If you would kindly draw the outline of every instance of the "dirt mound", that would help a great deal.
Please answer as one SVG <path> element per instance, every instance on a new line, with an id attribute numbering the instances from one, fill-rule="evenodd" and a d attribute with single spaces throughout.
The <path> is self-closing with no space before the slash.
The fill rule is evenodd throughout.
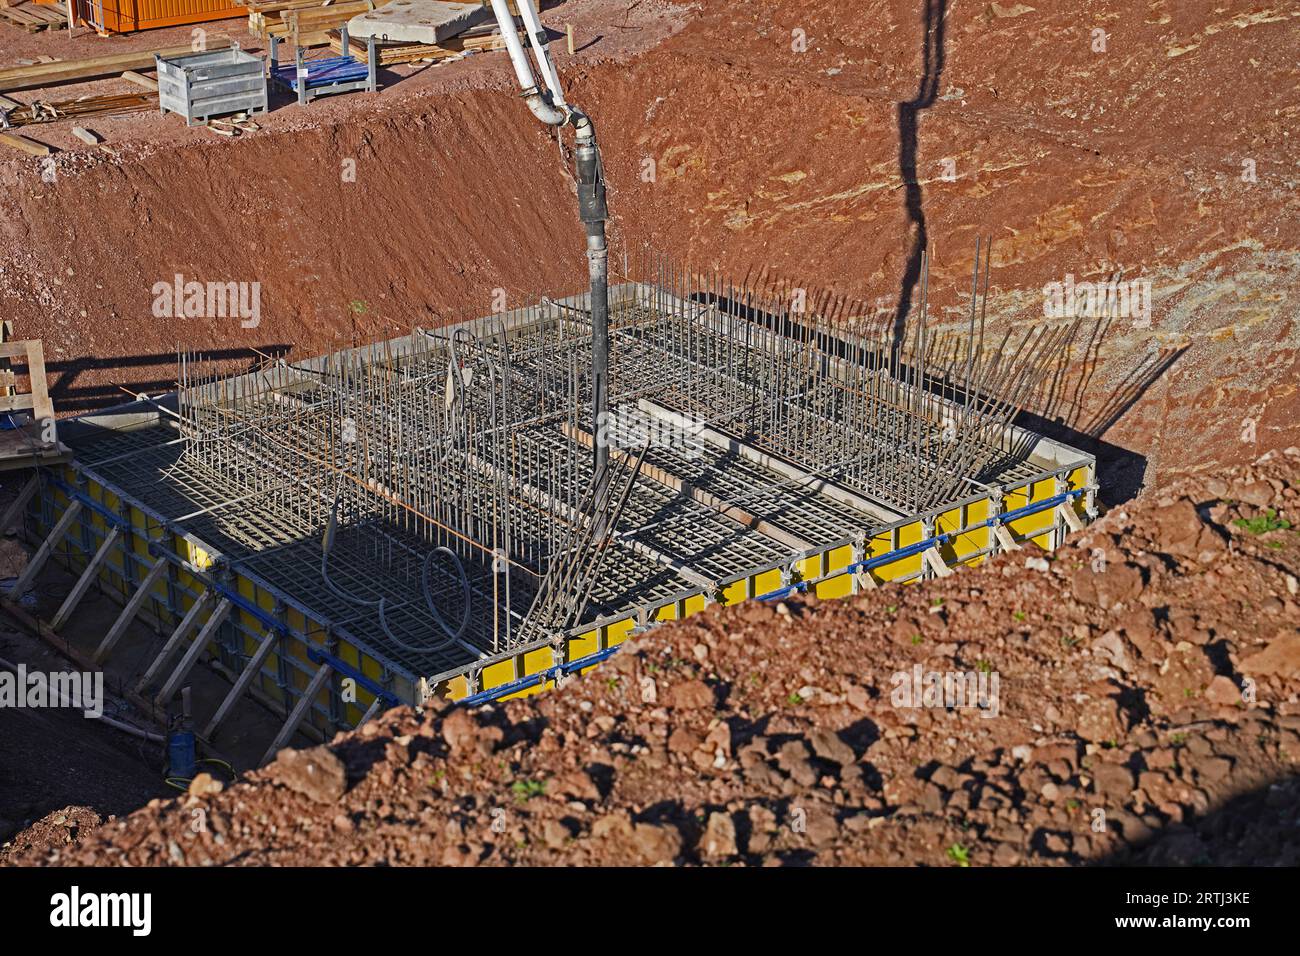
<path id="1" fill-rule="evenodd" d="M 402 707 L 318 749 L 289 754 L 230 788 L 197 786 L 190 797 L 152 803 L 48 861 L 78 864 L 860 864 L 993 865 L 1120 862 L 1300 864 L 1294 817 L 1300 803 L 1295 774 L 1300 755 L 1300 448 L 1212 478 L 1182 483 L 1099 521 L 1053 555 L 1024 551 L 921 587 L 888 587 L 843 601 L 750 602 L 654 629 L 597 669 L 553 694 L 474 710 L 454 707 L 423 715 Z"/>
<path id="2" fill-rule="evenodd" d="M 35 863 L 65 851 L 80 842 L 104 824 L 106 820 L 91 808 L 79 806 L 70 806 L 49 814 L 11 837 L 0 831 L 0 865 L 19 865 Z"/>
<path id="3" fill-rule="evenodd" d="M 933 246 L 931 308 L 941 319 L 963 316 L 976 235 L 995 238 L 989 318 L 993 325 L 1042 318 L 1045 283 L 1123 278 L 1151 281 L 1151 321 L 1117 320 L 1076 344 L 1072 374 L 1035 411 L 1139 457 L 1130 486 L 1300 443 L 1296 309 L 1300 288 L 1300 218 L 1285 138 L 1297 112 L 1287 93 L 1299 16 L 1281 6 L 1155 1 L 1143 17 L 1121 17 L 1096 0 L 971 5 L 911 0 L 708 2 L 691 5 L 568 0 L 545 13 L 553 28 L 577 19 L 583 48 L 558 60 L 572 98 L 595 116 L 610 184 L 616 248 L 648 242 L 689 262 L 739 277 L 775 273 L 812 288 L 833 288 L 891 316 L 915 305 L 920 243 Z M 536 295 L 577 290 L 585 272 L 566 159 L 513 95 L 503 53 L 393 77 L 380 95 L 339 97 L 270 113 L 265 130 L 231 143 L 145 115 L 124 120 L 120 156 L 70 150 L 57 156 L 52 180 L 36 158 L 0 159 L 0 303 L 22 337 L 43 337 L 58 409 L 68 413 L 123 400 L 123 392 L 171 388 L 176 345 L 211 350 L 245 366 L 264 354 L 301 356 L 490 310 L 502 289 L 511 308 Z M 156 319 L 153 288 L 174 278 L 260 284 L 262 311 L 255 329 L 229 318 Z"/>

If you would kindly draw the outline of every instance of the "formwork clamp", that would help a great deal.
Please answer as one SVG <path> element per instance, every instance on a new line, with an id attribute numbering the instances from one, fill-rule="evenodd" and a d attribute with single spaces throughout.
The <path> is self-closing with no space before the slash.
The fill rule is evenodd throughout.
<path id="1" fill-rule="evenodd" d="M 552 640 L 550 647 L 552 656 L 552 668 L 555 672 L 554 685 L 557 688 L 561 687 L 568 679 L 570 675 L 564 672 L 563 666 L 567 658 L 566 645 L 562 637 L 558 636 Z"/>

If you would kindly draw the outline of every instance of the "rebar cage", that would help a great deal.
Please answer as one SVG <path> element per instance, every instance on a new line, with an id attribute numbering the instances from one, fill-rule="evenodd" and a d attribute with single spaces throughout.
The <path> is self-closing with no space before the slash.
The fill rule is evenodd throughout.
<path id="1" fill-rule="evenodd" d="M 355 724 L 369 699 L 528 691 L 590 664 L 634 629 L 702 607 L 799 587 L 830 595 L 980 560 L 1000 548 L 997 528 L 1048 547 L 1091 507 L 1092 458 L 1018 429 L 1010 420 L 1072 340 L 1073 326 L 1035 327 L 988 347 L 974 302 L 966 333 L 931 331 L 923 314 L 904 337 L 882 322 L 815 311 L 788 290 L 766 297 L 655 260 L 641 280 L 612 288 L 610 410 L 607 421 L 593 422 L 590 386 L 591 333 L 586 296 L 575 296 L 301 362 L 269 361 L 252 372 L 232 376 L 196 355 L 182 354 L 175 401 L 151 401 L 145 413 L 98 415 L 70 439 L 79 457 L 49 488 L 39 525 L 50 528 L 59 507 L 80 495 L 133 527 L 152 556 L 167 539 L 186 541 L 184 577 L 240 597 L 239 612 L 220 629 L 218 650 L 235 673 L 252 658 L 270 621 L 304 646 L 266 656 L 262 698 L 288 704 L 321 659 L 363 680 L 363 699 L 339 704 L 332 684 L 315 689 L 311 722 L 324 729 Z M 125 598 L 144 576 L 126 556 L 100 573 Z M 170 594 L 153 611 L 179 617 L 193 602 Z M 610 444 L 610 469 L 597 480 L 593 443 Z M 300 676 L 283 674 L 295 658 L 306 663 Z"/>

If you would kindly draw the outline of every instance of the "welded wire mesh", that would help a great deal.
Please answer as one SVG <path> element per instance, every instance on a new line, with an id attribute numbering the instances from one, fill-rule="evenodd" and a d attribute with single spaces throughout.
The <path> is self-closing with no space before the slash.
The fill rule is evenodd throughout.
<path id="1" fill-rule="evenodd" d="M 1073 339 L 1073 326 L 1033 327 L 986 341 L 977 252 L 970 315 L 965 331 L 936 331 L 927 320 L 928 269 L 922 274 L 920 309 L 905 327 L 830 297 L 811 297 L 788 285 L 757 289 L 684 269 L 649 254 L 627 267 L 611 301 L 610 421 L 596 421 L 591 406 L 591 326 L 583 298 L 543 300 L 513 312 L 297 363 L 272 359 L 251 374 L 229 377 L 197 355 L 180 355 L 179 427 L 186 441 L 176 468 L 201 470 L 234 499 L 287 516 L 312 540 L 313 570 L 323 600 L 372 626 L 391 647 L 416 656 L 454 651 L 476 657 L 561 634 L 631 596 L 636 575 L 665 579 L 642 593 L 660 593 L 671 582 L 700 585 L 764 562 L 892 516 L 920 513 L 970 493 L 971 483 L 1008 464 L 1007 424 Z M 863 510 L 818 495 L 818 482 L 836 483 L 880 507 Z M 591 447 L 602 440 L 616 446 L 609 472 L 597 476 Z M 763 520 L 737 523 L 735 515 L 752 511 Z"/>

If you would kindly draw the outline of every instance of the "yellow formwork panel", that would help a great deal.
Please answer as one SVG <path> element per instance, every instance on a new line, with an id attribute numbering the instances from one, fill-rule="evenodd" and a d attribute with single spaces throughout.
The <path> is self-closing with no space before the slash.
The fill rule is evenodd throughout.
<path id="1" fill-rule="evenodd" d="M 453 700 L 459 700 L 468 696 L 468 683 L 464 675 L 458 675 L 451 678 L 445 682 L 445 691 L 444 696 Z"/>
<path id="2" fill-rule="evenodd" d="M 132 549 L 135 554 L 152 562 L 153 559 L 149 551 L 149 542 L 151 538 L 158 539 L 146 531 L 148 523 L 144 514 L 137 508 L 133 506 L 128 509 L 127 518 L 131 524 L 133 532 L 132 539 Z"/>
<path id="3" fill-rule="evenodd" d="M 485 690 L 500 686 L 511 682 L 517 678 L 515 671 L 515 658 L 509 658 L 504 660 L 495 662 L 484 667 L 480 676 L 480 687 Z"/>
<path id="4" fill-rule="evenodd" d="M 361 654 L 360 657 L 359 669 L 364 676 L 377 682 L 382 681 L 384 674 L 384 668 L 382 664 L 365 654 Z"/>
<path id="5" fill-rule="evenodd" d="M 844 573 L 818 583 L 814 588 L 815 596 L 822 599 L 827 599 L 845 597 L 852 593 L 852 574 Z"/>
<path id="6" fill-rule="evenodd" d="M 1085 466 L 1072 470 L 1066 478 L 1068 486 L 1071 490 L 1086 489 L 1089 484 L 1091 468 Z M 1086 503 L 1083 495 L 1071 499 L 1070 505 L 1083 521 L 1087 521 Z"/>
<path id="7" fill-rule="evenodd" d="M 268 657 L 264 665 L 263 671 L 258 677 L 255 682 L 267 699 L 282 705 L 287 704 L 287 693 L 282 690 L 277 682 L 265 671 L 269 668 L 274 672 L 279 668 L 279 656 L 273 652 Z"/>
<path id="8" fill-rule="evenodd" d="M 959 562 L 975 565 L 985 560 L 983 555 L 972 558 L 970 556 L 989 548 L 993 531 L 990 525 L 961 533 L 954 539 L 952 546 Z M 965 526 L 970 527 L 980 525 L 989 518 L 989 503 L 986 498 L 966 505 L 966 517 Z"/>
<path id="9" fill-rule="evenodd" d="M 612 647 L 622 643 L 626 640 L 635 625 L 635 621 L 631 617 L 623 620 L 609 624 L 604 629 L 606 637 L 605 647 Z"/>
<path id="10" fill-rule="evenodd" d="M 168 534 L 137 507 L 123 502 L 115 492 L 89 481 L 86 495 L 110 513 L 121 513 L 130 523 L 130 551 L 151 564 L 150 541 L 161 543 L 169 536 L 173 553 L 202 571 L 213 566 L 212 555 L 180 534 Z M 961 531 L 989 519 L 989 501 L 980 499 L 939 513 L 934 520 L 935 533 L 957 535 L 942 551 L 948 563 L 979 563 L 989 545 L 990 528 Z M 843 545 L 799 560 L 794 567 L 801 580 L 819 580 L 813 590 L 821 598 L 843 597 L 853 592 L 852 574 L 834 574 L 850 566 L 854 557 L 851 545 Z M 286 607 L 285 620 L 291 635 L 278 646 L 287 646 L 287 654 L 302 666 L 286 667 L 291 687 L 304 691 L 318 665 L 310 660 L 307 644 L 291 634 L 324 634 L 324 629 L 300 611 Z M 480 675 L 480 688 L 487 690 L 548 669 L 554 664 L 550 648 L 541 648 L 487 665 Z M 571 662 L 624 642 L 636 621 L 630 617 L 571 638 L 565 650 Z M 776 567 L 728 584 L 720 591 L 719 602 L 729 605 L 782 588 L 782 568 Z M 919 519 L 871 538 L 864 557 L 871 558 L 918 543 L 926 532 Z M 1015 536 L 1049 548 L 1056 521 L 1054 508 L 1007 523 Z M 1057 495 L 1056 476 L 1050 476 L 1008 491 L 1003 504 L 1009 512 Z M 384 666 L 347 641 L 340 641 L 335 652 L 342 662 L 379 684 L 384 678 Z M 656 622 L 677 620 L 699 612 L 709 603 L 702 593 L 660 606 L 650 616 Z M 873 569 L 882 582 L 916 575 L 923 569 L 923 557 L 915 554 Z M 249 579 L 236 575 L 237 594 L 269 615 L 275 612 L 276 600 Z M 253 654 L 260 642 L 257 633 L 266 630 L 261 618 L 240 607 L 236 618 L 243 626 L 240 640 L 246 654 Z M 256 683 L 267 697 L 281 701 L 284 696 L 269 673 L 279 670 L 278 652 L 270 653 Z M 80 530 L 100 542 L 110 531 L 109 522 L 94 508 L 82 514 Z M 176 570 L 181 615 L 192 606 L 194 599 L 186 591 L 200 591 L 202 584 L 182 568 Z M 100 576 L 127 594 L 133 587 L 123 572 L 134 573 L 124 550 L 121 570 L 106 565 Z M 358 686 L 355 701 L 344 701 L 344 715 L 355 725 L 376 695 Z M 439 689 L 454 700 L 468 696 L 468 682 L 463 675 L 444 682 Z M 1086 488 L 1091 476 L 1091 467 L 1083 464 L 1063 477 L 1070 489 Z M 394 696 L 411 700 L 414 690 L 411 682 L 394 675 Z M 55 486 L 46 495 L 65 510 L 72 498 Z M 529 696 L 553 686 L 552 680 L 509 696 Z M 153 596 L 165 603 L 168 589 L 166 579 L 155 586 Z M 328 709 L 331 691 L 327 686 L 314 703 Z M 63 468 L 69 485 L 78 481 L 74 468 Z M 318 728 L 325 720 L 313 707 L 310 718 Z M 1071 504 L 1086 519 L 1082 499 Z"/>
<path id="11" fill-rule="evenodd" d="M 890 581 L 919 573 L 922 568 L 923 558 L 918 554 L 895 560 L 874 569 L 875 575 L 884 581 Z M 924 540 L 924 528 L 921 521 L 918 520 L 898 528 L 897 549 L 904 548 Z M 888 544 L 882 550 L 883 554 L 893 549 Z"/>
<path id="12" fill-rule="evenodd" d="M 325 709 L 325 714 L 318 712 L 315 706 L 308 708 L 307 715 L 308 721 L 325 735 L 326 739 L 333 734 L 328 715 L 333 691 L 331 684 L 328 680 L 317 694 L 313 703 Z"/>
<path id="13" fill-rule="evenodd" d="M 520 655 L 521 661 L 520 676 L 527 676 L 544 671 L 555 665 L 554 654 L 549 647 L 535 649 Z M 591 643 L 595 643 L 594 639 Z"/>
<path id="14" fill-rule="evenodd" d="M 868 560 L 879 557 L 892 550 L 892 535 L 889 531 L 873 536 L 867 543 L 864 559 Z M 884 580 L 879 574 L 879 569 L 873 569 L 868 572 L 874 579 Z"/>
<path id="15" fill-rule="evenodd" d="M 937 514 L 935 518 L 934 531 L 936 535 L 957 533 L 963 526 L 963 508 L 959 506 Z M 955 542 L 944 543 L 939 548 L 939 552 L 945 563 L 950 564 L 959 561 L 959 555 L 955 546 Z"/>
<path id="16" fill-rule="evenodd" d="M 719 603 L 728 606 L 740 603 L 748 598 L 748 579 L 742 579 L 724 587 L 721 591 Z"/>
<path id="17" fill-rule="evenodd" d="M 1054 509 L 1046 509 L 1038 513 L 1024 516 L 1006 524 L 1017 538 L 1031 541 L 1044 549 L 1051 549 L 1050 532 L 1055 526 L 1056 518 Z M 1007 510 L 1013 510 L 1026 504 L 1044 500 L 1056 494 L 1054 478 L 1049 477 L 1032 483 L 1022 489 L 1017 489 L 1014 495 L 1017 503 L 1012 504 L 1012 496 L 1008 496 Z"/>
<path id="18" fill-rule="evenodd" d="M 554 666 L 554 656 L 550 647 L 545 647 L 532 650 L 514 659 L 518 662 L 516 667 L 520 677 L 524 677 L 543 672 Z M 527 697 L 542 693 L 552 688 L 554 684 L 553 680 L 543 680 L 543 682 L 510 695 L 502 699 L 515 699 Z M 596 639 L 592 637 L 591 643 L 595 643 Z"/>
<path id="19" fill-rule="evenodd" d="M 816 584 L 814 590 L 816 597 L 826 599 L 846 596 L 852 592 L 852 578 L 850 574 L 841 574 Z M 849 544 L 824 552 L 823 561 L 826 575 L 831 575 L 846 568 L 853 562 L 853 548 Z"/>
<path id="20" fill-rule="evenodd" d="M 361 655 L 357 647 L 350 642 L 340 641 L 336 650 L 336 655 L 342 662 L 355 669 L 360 671 L 362 666 L 361 661 Z"/>
<path id="21" fill-rule="evenodd" d="M 346 693 L 343 700 L 344 719 L 354 727 L 358 723 L 377 696 L 356 681 L 355 686 L 355 701 L 346 700 Z M 363 673 L 365 672 L 367 659 L 354 644 L 344 641 L 340 641 L 335 655 L 345 664 Z M 342 676 L 343 681 L 350 680 L 348 676 Z"/>
<path id="22" fill-rule="evenodd" d="M 756 597 L 778 590 L 782 587 L 782 574 L 780 569 L 772 569 L 753 576 L 753 592 Z"/>
<path id="23" fill-rule="evenodd" d="M 600 644 L 600 634 L 596 631 L 590 631 L 574 637 L 566 644 L 566 661 L 570 662 L 597 652 L 601 649 Z"/>
<path id="24" fill-rule="evenodd" d="M 826 554 L 825 567 L 828 574 L 842 569 L 853 563 L 853 547 L 849 545 L 845 545 L 829 550 Z"/>

